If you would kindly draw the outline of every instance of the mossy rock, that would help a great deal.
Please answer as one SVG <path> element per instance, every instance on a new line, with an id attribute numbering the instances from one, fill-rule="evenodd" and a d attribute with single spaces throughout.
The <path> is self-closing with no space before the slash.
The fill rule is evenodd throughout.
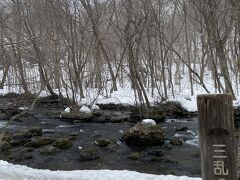
<path id="1" fill-rule="evenodd" d="M 165 134 L 162 128 L 158 125 L 151 125 L 151 126 L 143 124 L 142 122 L 139 122 L 132 127 L 125 133 L 123 137 L 122 137 L 125 142 L 126 140 L 127 145 L 132 146 L 156 146 L 161 145 L 165 142 L 164 141 Z"/>
<path id="2" fill-rule="evenodd" d="M 142 157 L 144 156 L 144 152 L 135 152 L 131 154 L 128 156 L 129 159 L 137 161 L 138 160 Z"/>
<path id="3" fill-rule="evenodd" d="M 14 140 L 20 140 L 27 139 L 31 139 L 33 135 L 32 134 L 31 132 L 25 131 L 23 132 L 15 133 L 12 137 L 11 139 Z"/>
<path id="4" fill-rule="evenodd" d="M 60 151 L 55 147 L 50 145 L 48 146 L 46 146 L 42 148 L 39 150 L 40 154 L 47 155 L 53 155 L 57 153 L 58 152 Z"/>
<path id="5" fill-rule="evenodd" d="M 59 138 L 55 140 L 54 145 L 54 146 L 59 148 L 62 149 L 66 149 L 71 147 L 72 145 L 72 143 L 70 139 L 68 138 Z"/>
<path id="6" fill-rule="evenodd" d="M 32 147 L 36 148 L 50 144 L 54 142 L 54 140 L 50 138 L 45 137 L 39 138 L 34 139 L 29 142 L 23 145 L 26 147 Z"/>
<path id="7" fill-rule="evenodd" d="M 111 142 L 111 140 L 107 139 L 99 139 L 94 142 L 94 143 L 99 146 L 102 147 L 107 147 Z"/>
<path id="8" fill-rule="evenodd" d="M 10 142 L 11 141 L 11 137 L 9 133 L 4 133 L 2 139 L 2 141 Z"/>
<path id="9" fill-rule="evenodd" d="M 79 161 L 92 161 L 98 159 L 99 159 L 99 155 L 97 150 L 93 148 L 89 148 L 91 149 L 81 150 L 81 151 L 79 155 Z"/>
<path id="10" fill-rule="evenodd" d="M 26 131 L 32 134 L 32 136 L 41 136 L 43 133 L 41 128 L 38 127 L 34 127 L 29 129 Z"/>
<path id="11" fill-rule="evenodd" d="M 42 133 L 42 129 L 38 127 L 33 127 L 35 128 L 31 128 L 27 130 L 22 132 L 16 133 L 10 138 L 13 140 L 19 140 L 30 139 L 35 136 L 40 136 L 44 133 Z"/>
<path id="12" fill-rule="evenodd" d="M 106 149 L 110 152 L 114 152 L 118 150 L 119 148 L 119 146 L 116 142 L 115 144 L 111 144 L 106 147 Z"/>
<path id="13" fill-rule="evenodd" d="M 10 149 L 11 147 L 10 143 L 5 141 L 1 142 L 0 143 L 0 150 L 2 151 L 6 151 Z"/>
<path id="14" fill-rule="evenodd" d="M 63 111 L 60 116 L 62 120 L 73 122 L 77 120 L 84 121 L 89 121 L 94 117 L 93 114 L 94 113 L 84 113 L 79 111 L 75 111 L 67 112 Z"/>
<path id="15" fill-rule="evenodd" d="M 170 144 L 175 145 L 182 145 L 183 144 L 182 140 L 178 139 L 180 138 L 174 137 L 170 140 Z"/>
<path id="16" fill-rule="evenodd" d="M 14 139 L 10 141 L 11 146 L 21 146 L 31 141 L 30 139 Z"/>

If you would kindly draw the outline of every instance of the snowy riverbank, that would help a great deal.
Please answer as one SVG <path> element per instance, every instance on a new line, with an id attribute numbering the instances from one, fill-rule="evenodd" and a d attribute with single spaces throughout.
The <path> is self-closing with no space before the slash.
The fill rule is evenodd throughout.
<path id="1" fill-rule="evenodd" d="M 200 178 L 193 178 L 184 176 L 180 177 L 178 177 L 171 175 L 164 176 L 162 175 L 155 175 L 140 173 L 132 171 L 122 170 L 124 171 L 112 170 L 86 170 L 64 171 L 58 171 L 42 170 L 34 169 L 24 166 L 11 164 L 5 161 L 0 161 L 0 179 L 3 180 L 39 180 L 66 180 L 64 179 L 72 180 L 76 180 L 74 179 L 81 180 L 123 180 L 121 179 L 130 180 L 185 180 L 200 180 Z"/>

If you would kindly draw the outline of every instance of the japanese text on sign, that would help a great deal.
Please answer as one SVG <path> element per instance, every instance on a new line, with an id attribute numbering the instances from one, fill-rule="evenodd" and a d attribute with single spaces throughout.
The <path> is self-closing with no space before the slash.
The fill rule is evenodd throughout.
<path id="1" fill-rule="evenodd" d="M 213 159 L 214 175 L 219 176 L 227 176 L 229 174 L 229 170 L 225 167 L 224 159 L 225 159 L 228 157 L 224 154 L 226 154 L 226 145 L 222 144 L 214 144 L 213 147 Z M 224 178 L 220 178 L 217 180 L 227 180 Z"/>

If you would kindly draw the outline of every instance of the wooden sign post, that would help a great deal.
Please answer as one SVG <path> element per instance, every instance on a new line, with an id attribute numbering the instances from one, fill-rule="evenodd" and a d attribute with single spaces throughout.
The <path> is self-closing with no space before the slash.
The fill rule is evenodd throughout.
<path id="1" fill-rule="evenodd" d="M 199 134 L 201 154 L 201 162 L 202 180 L 237 180 L 236 157 L 236 149 L 234 129 L 233 111 L 232 104 L 232 98 L 230 94 L 210 94 L 206 95 L 199 95 L 197 98 L 198 111 L 199 125 Z"/>

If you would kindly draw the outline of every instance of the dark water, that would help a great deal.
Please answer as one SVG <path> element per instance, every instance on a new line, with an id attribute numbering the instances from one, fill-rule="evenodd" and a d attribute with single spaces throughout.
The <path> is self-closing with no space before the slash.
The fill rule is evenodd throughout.
<path id="1" fill-rule="evenodd" d="M 46 106 L 38 106 L 29 112 L 35 117 L 26 118 L 21 122 L 12 122 L 11 124 L 6 130 L 12 133 L 37 126 L 42 128 L 44 133 L 43 136 L 48 137 L 67 137 L 74 133 L 76 138 L 73 142 L 73 146 L 65 150 L 61 150 L 57 153 L 53 155 L 43 155 L 39 153 L 39 149 L 36 149 L 32 152 L 26 152 L 22 150 L 22 147 L 15 148 L 10 150 L 10 153 L 14 154 L 17 156 L 23 156 L 30 153 L 33 158 L 20 160 L 13 163 L 21 164 L 40 169 L 61 170 L 94 169 L 111 169 L 120 170 L 124 169 L 137 171 L 146 173 L 159 174 L 167 174 L 172 173 L 176 175 L 200 176 L 200 160 L 199 149 L 197 145 L 191 145 L 187 143 L 190 142 L 195 138 L 197 130 L 196 118 L 189 119 L 173 120 L 168 120 L 160 125 L 166 130 L 166 140 L 165 145 L 161 146 L 144 148 L 128 147 L 124 142 L 120 141 L 123 134 L 122 133 L 127 131 L 133 124 L 128 122 L 126 123 L 73 123 L 62 121 L 58 118 L 63 108 L 50 107 Z M 98 151 L 100 158 L 93 161 L 79 161 L 79 157 L 80 149 L 84 150 L 90 148 L 94 148 Z M 112 139 L 116 141 L 116 143 L 107 148 L 100 147 L 93 143 L 98 139 Z M 179 146 L 170 145 L 168 140 L 175 135 L 185 140 L 184 141 L 183 145 Z M 141 158 L 137 160 L 132 160 L 127 157 L 134 152 L 140 152 L 143 154 Z M 156 157 L 149 153 L 155 150 L 159 150 L 163 153 L 162 157 Z M 0 158 L 12 162 L 8 158 L 9 154 L 1 153 Z M 188 130 L 177 132 L 174 130 L 186 126 Z M 0 130 L 3 130 L 4 121 L 0 121 Z"/>

